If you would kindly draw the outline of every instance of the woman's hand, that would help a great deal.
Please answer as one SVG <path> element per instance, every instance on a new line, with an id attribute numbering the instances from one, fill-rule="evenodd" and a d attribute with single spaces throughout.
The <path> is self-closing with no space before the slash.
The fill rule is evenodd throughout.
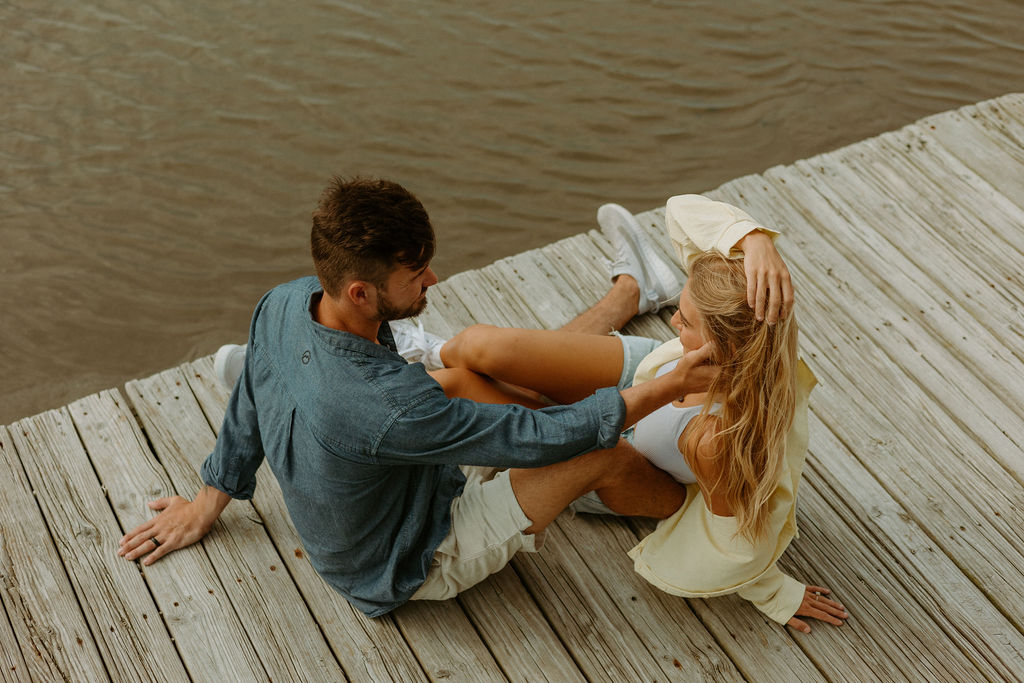
<path id="1" fill-rule="evenodd" d="M 831 593 L 828 588 L 810 585 L 805 587 L 805 593 L 801 604 L 794 617 L 787 622 L 788 626 L 805 633 L 811 633 L 810 625 L 796 616 L 802 616 L 809 617 L 827 622 L 837 626 L 843 625 L 848 615 L 843 605 L 825 596 Z"/>
<path id="2" fill-rule="evenodd" d="M 202 489 L 192 502 L 178 495 L 148 502 L 150 509 L 163 511 L 154 518 L 138 526 L 120 539 L 118 554 L 131 561 L 149 553 L 143 561 L 143 565 L 149 565 L 168 553 L 195 543 L 208 533 L 220 513 L 230 500 L 228 495 L 214 488 L 207 486 Z"/>
<path id="3" fill-rule="evenodd" d="M 747 293 L 748 305 L 753 309 L 758 320 L 767 319 L 769 325 L 787 317 L 792 309 L 794 301 L 794 293 L 788 269 L 770 237 L 765 233 L 755 230 L 744 237 L 736 245 L 744 254 L 744 266 L 747 283 Z"/>

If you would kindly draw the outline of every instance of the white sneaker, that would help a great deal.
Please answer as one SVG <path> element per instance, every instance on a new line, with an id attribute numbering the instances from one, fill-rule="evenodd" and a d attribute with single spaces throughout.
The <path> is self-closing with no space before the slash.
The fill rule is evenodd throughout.
<path id="1" fill-rule="evenodd" d="M 240 345 L 230 344 L 220 347 L 214 358 L 214 375 L 226 388 L 233 389 L 242 372 L 246 355 L 247 345 Z"/>
<path id="2" fill-rule="evenodd" d="M 683 286 L 670 266 L 662 259 L 656 247 L 631 213 L 619 204 L 605 204 L 598 209 L 597 222 L 615 250 L 617 258 L 611 267 L 612 279 L 622 274 L 628 274 L 636 280 L 641 290 L 638 314 L 655 312 L 679 294 Z"/>
<path id="3" fill-rule="evenodd" d="M 447 340 L 425 331 L 421 322 L 414 323 L 408 319 L 388 321 L 396 343 L 398 354 L 410 362 L 422 362 L 428 371 L 445 368 L 440 356 L 440 350 Z"/>

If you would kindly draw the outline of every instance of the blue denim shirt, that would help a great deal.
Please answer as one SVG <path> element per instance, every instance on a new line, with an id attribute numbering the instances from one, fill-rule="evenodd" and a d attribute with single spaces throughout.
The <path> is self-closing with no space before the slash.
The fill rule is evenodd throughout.
<path id="1" fill-rule="evenodd" d="M 626 411 L 619 393 L 608 387 L 575 404 L 534 410 L 515 405 L 491 405 L 449 398 L 419 363 L 409 364 L 396 353 L 389 326 L 381 325 L 378 343 L 321 325 L 311 315 L 322 291 L 316 278 L 308 277 L 276 287 L 260 300 L 252 317 L 245 366 L 230 398 L 215 449 L 201 467 L 203 481 L 235 498 L 252 498 L 256 471 L 265 458 L 279 482 L 291 517 L 315 569 L 334 588 L 370 617 L 382 615 L 408 600 L 425 579 L 435 549 L 450 529 L 450 502 L 461 493 L 465 480 L 458 466 L 537 467 L 562 461 L 591 450 L 615 446 Z"/>

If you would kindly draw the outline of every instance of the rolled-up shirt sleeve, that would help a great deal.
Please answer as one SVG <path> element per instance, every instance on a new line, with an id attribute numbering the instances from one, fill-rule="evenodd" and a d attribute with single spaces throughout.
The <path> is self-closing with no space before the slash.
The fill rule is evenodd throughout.
<path id="1" fill-rule="evenodd" d="M 407 464 L 412 461 L 427 464 L 478 465 L 500 467 L 538 467 L 560 462 L 593 450 L 614 447 L 618 441 L 625 416 L 625 405 L 619 392 L 613 388 L 600 389 L 588 398 L 573 404 L 533 410 L 517 405 L 500 405 L 484 404 L 462 399 L 448 399 L 440 388 L 435 392 L 429 392 L 382 430 L 375 453 L 380 463 Z"/>
<path id="2" fill-rule="evenodd" d="M 254 399 L 252 378 L 253 348 L 250 344 L 241 376 L 230 396 L 225 415 L 213 452 L 207 457 L 201 468 L 200 475 L 204 483 L 217 489 L 236 499 L 252 499 L 256 483 L 256 473 L 265 458 Z"/>
<path id="3" fill-rule="evenodd" d="M 716 201 L 701 195 L 689 194 L 671 197 L 666 204 L 666 228 L 682 266 L 688 270 L 691 261 L 700 254 L 714 250 L 727 257 L 735 257 L 740 254 L 733 251 L 737 243 L 752 230 L 760 230 L 774 239 L 779 233 L 760 224 L 744 211 L 727 203 Z"/>

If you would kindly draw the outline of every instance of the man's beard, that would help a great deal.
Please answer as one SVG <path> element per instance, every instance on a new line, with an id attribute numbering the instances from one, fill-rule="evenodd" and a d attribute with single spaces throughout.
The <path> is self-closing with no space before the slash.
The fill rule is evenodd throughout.
<path id="1" fill-rule="evenodd" d="M 412 305 L 404 309 L 396 307 L 382 292 L 378 290 L 377 317 L 378 321 L 385 321 L 398 320 L 415 316 L 423 312 L 427 305 L 427 300 L 425 294 Z"/>

